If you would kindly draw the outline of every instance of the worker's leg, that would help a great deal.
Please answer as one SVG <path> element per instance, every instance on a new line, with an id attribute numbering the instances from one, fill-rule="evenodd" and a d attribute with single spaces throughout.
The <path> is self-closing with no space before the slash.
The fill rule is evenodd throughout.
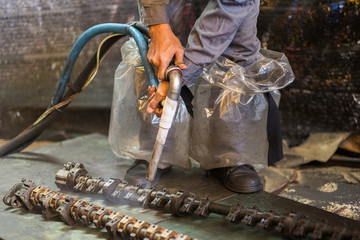
<path id="1" fill-rule="evenodd" d="M 246 69 L 248 67 L 256 61 L 260 47 L 260 42 L 257 37 L 257 19 L 259 12 L 259 2 L 261 2 L 257 0 L 252 2 L 248 5 L 243 8 L 245 8 L 244 12 L 247 12 L 247 14 L 242 21 L 234 38 L 229 46 L 222 55 L 233 61 Z"/>
<path id="2" fill-rule="evenodd" d="M 222 180 L 225 186 L 234 191 L 239 192 L 254 192 L 258 191 L 262 188 L 259 177 L 253 167 L 260 168 L 267 165 L 267 157 L 268 145 L 266 132 L 267 114 L 267 102 L 262 94 L 256 96 L 249 102 L 240 101 L 240 94 L 236 92 L 231 92 L 215 86 L 210 86 L 205 84 L 196 92 L 202 92 L 201 96 L 197 95 L 195 101 L 196 109 L 199 111 L 195 115 L 194 125 L 195 131 L 200 130 L 197 134 L 193 134 L 194 142 L 193 146 L 198 149 L 193 149 L 192 155 L 201 165 L 204 170 L 209 170 L 211 175 Z M 230 46 L 226 50 L 223 55 L 245 68 L 255 62 L 260 48 L 260 43 L 256 36 L 256 28 L 257 18 L 259 11 L 259 1 L 250 1 L 239 14 L 244 14 L 242 22 Z M 211 109 L 211 116 L 204 110 Z M 209 88 L 206 92 L 203 88 Z M 210 105 L 217 104 L 216 107 Z"/>
<path id="3" fill-rule="evenodd" d="M 258 108 L 267 108 L 266 102 L 262 94 L 256 96 L 247 106 L 237 103 L 232 103 L 238 107 L 234 111 L 243 112 L 242 117 L 230 123 L 226 123 L 220 127 L 219 131 L 226 130 L 223 128 L 229 128 L 232 130 L 231 134 L 223 136 L 222 140 L 226 141 L 231 145 L 230 149 L 234 150 L 237 156 L 236 159 L 231 160 L 232 157 L 221 159 L 223 166 L 213 169 L 209 171 L 211 175 L 221 180 L 227 188 L 234 191 L 247 193 L 259 191 L 262 187 L 259 176 L 253 166 L 261 167 L 267 165 L 267 156 L 268 144 L 266 132 L 267 110 Z M 246 69 L 250 65 L 255 62 L 260 48 L 260 42 L 257 37 L 257 19 L 259 12 L 259 1 L 254 1 L 253 3 L 246 6 L 248 13 L 242 22 L 232 42 L 223 55 L 232 60 Z M 259 112 L 265 113 L 258 115 Z"/>
<path id="4" fill-rule="evenodd" d="M 250 167 L 238 167 L 246 164 L 259 168 L 263 167 L 267 165 L 267 155 L 268 147 L 266 126 L 267 120 L 267 104 L 266 100 L 262 94 L 254 96 L 252 100 L 246 104 L 239 102 L 239 98 L 240 94 L 230 92 L 210 84 L 206 82 L 198 86 L 194 101 L 194 117 L 192 134 L 191 155 L 200 164 L 203 169 L 210 172 L 214 176 L 223 180 L 225 185 L 232 190 L 238 192 L 253 192 L 261 189 L 260 181 L 255 171 Z M 238 187 L 229 187 L 233 185 Z"/>

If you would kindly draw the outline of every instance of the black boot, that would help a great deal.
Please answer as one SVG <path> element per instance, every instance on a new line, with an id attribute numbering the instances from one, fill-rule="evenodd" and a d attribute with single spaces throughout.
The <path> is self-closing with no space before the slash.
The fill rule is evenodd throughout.
<path id="1" fill-rule="evenodd" d="M 230 167 L 218 168 L 209 170 L 210 175 L 216 178 L 221 180 L 225 186 L 227 188 L 232 191 L 242 193 L 251 193 L 259 191 L 263 188 L 259 177 L 257 173 L 252 166 L 248 165 L 239 165 L 241 166 Z"/>

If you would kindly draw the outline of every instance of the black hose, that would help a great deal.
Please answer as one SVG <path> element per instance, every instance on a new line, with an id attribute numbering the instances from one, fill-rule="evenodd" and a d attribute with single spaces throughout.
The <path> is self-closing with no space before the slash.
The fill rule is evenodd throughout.
<path id="1" fill-rule="evenodd" d="M 9 154 L 19 152 L 28 146 L 33 143 L 38 136 L 51 124 L 57 120 L 61 116 L 61 112 L 70 104 L 68 104 L 51 113 L 44 119 L 39 123 L 28 130 L 20 134 L 7 143 L 0 147 L 0 157 L 5 156 Z M 67 98 L 78 92 L 80 92 L 83 86 L 87 81 L 90 75 L 95 68 L 97 64 L 97 50 L 88 63 L 80 74 L 77 78 L 74 83 L 63 96 L 62 100 Z M 112 46 L 120 39 L 126 35 L 120 35 L 108 39 L 102 46 L 100 50 L 100 60 L 104 57 Z M 136 21 L 130 24 L 138 30 L 143 34 L 145 38 L 150 39 L 149 29 L 144 26 L 141 22 Z"/>
<path id="2" fill-rule="evenodd" d="M 11 153 L 19 152 L 27 146 L 31 144 L 49 125 L 55 121 L 60 117 L 62 112 L 69 104 L 68 104 L 51 113 L 43 120 L 38 124 L 34 126 L 27 131 L 20 134 L 7 143 L 0 147 L 0 157 L 7 155 Z M 71 96 L 76 93 L 81 91 L 82 86 L 86 83 L 90 75 L 95 68 L 97 64 L 97 50 L 88 63 L 77 78 L 71 87 L 67 91 L 62 99 L 66 99 L 67 97 Z M 104 57 L 109 49 L 120 39 L 126 35 L 121 35 L 110 38 L 105 42 L 100 50 L 100 58 Z"/>

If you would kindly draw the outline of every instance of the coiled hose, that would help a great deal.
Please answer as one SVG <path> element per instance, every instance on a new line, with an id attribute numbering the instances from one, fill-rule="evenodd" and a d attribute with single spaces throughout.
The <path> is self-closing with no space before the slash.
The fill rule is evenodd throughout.
<path id="1" fill-rule="evenodd" d="M 64 67 L 61 75 L 53 98 L 51 104 L 45 115 L 13 139 L 4 145 L 0 147 L 0 157 L 13 153 L 21 151 L 33 142 L 49 125 L 57 120 L 61 116 L 61 112 L 69 105 L 74 97 L 90 82 L 98 68 L 99 62 L 104 58 L 111 47 L 121 38 L 130 35 L 135 39 L 138 47 L 149 85 L 158 85 L 158 81 L 156 77 L 153 69 L 147 58 L 148 46 L 145 37 L 149 39 L 149 31 L 139 21 L 132 24 L 118 24 L 114 23 L 100 24 L 92 27 L 83 33 L 76 42 L 71 50 Z M 114 33 L 102 42 L 99 48 L 94 54 L 88 63 L 76 79 L 73 84 L 69 84 L 70 76 L 77 59 L 81 51 L 88 41 L 94 37 L 103 33 Z M 67 85 L 70 88 L 65 92 Z"/>

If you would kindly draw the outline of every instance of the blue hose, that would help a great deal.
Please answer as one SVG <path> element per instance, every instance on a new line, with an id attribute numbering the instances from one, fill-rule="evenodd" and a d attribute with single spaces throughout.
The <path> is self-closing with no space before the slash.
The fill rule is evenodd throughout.
<path id="1" fill-rule="evenodd" d="M 53 104 L 59 103 L 62 98 L 69 80 L 72 71 L 76 61 L 81 51 L 88 41 L 97 35 L 104 33 L 117 33 L 125 35 L 131 35 L 135 40 L 139 49 L 140 54 L 145 70 L 146 75 L 150 86 L 158 86 L 158 81 L 155 75 L 154 69 L 152 67 L 147 58 L 148 46 L 142 34 L 134 27 L 127 24 L 108 23 L 96 25 L 90 28 L 83 33 L 76 42 L 71 50 L 64 67 L 57 86 L 53 100 Z"/>

